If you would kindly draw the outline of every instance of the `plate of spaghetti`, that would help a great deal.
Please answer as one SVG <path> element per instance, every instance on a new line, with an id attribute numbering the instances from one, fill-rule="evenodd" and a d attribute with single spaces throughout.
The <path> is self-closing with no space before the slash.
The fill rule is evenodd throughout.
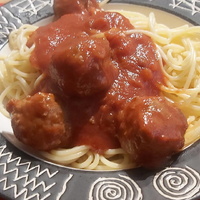
<path id="1" fill-rule="evenodd" d="M 113 0 L 109 1 L 83 0 L 36 0 L 30 1 L 14 0 L 0 7 L 0 122 L 0 194 L 4 197 L 10 199 L 72 199 L 76 200 L 83 199 L 95 200 L 100 199 L 122 199 L 141 200 L 152 199 L 193 200 L 200 198 L 200 161 L 199 157 L 200 119 L 200 3 L 191 1 L 182 1 L 146 0 L 141 2 L 137 0 L 127 1 Z"/>

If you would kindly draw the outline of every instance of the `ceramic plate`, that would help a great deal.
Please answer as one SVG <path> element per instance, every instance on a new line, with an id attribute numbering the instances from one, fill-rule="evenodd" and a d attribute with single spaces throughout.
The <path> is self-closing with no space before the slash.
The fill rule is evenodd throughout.
<path id="1" fill-rule="evenodd" d="M 59 166 L 39 159 L 34 155 L 31 156 L 24 151 L 20 151 L 20 146 L 14 138 L 12 134 L 5 135 L 0 135 L 0 194 L 7 199 L 34 200 L 43 200 L 47 199 L 54 200 L 128 200 L 194 200 L 200 198 L 200 143 L 198 142 L 175 157 L 173 163 L 166 168 L 160 171 L 149 171 L 140 169 L 100 172 L 78 170 Z M 124 9 L 131 9 L 147 14 L 152 11 L 156 12 L 158 17 L 158 21 L 171 26 L 175 26 L 181 24 L 185 19 L 189 23 L 196 25 L 200 23 L 200 0 L 112 0 L 107 8 L 122 8 L 122 4 L 118 5 L 114 3 L 123 3 Z M 45 23 L 46 19 L 53 15 L 52 6 L 54 0 L 14 0 L 0 7 L 0 49 L 3 50 L 7 42 L 8 35 L 12 30 L 17 28 L 26 23 L 33 24 L 38 23 Z M 0 115 L 0 131 L 12 132 L 10 124 L 10 120 Z"/>

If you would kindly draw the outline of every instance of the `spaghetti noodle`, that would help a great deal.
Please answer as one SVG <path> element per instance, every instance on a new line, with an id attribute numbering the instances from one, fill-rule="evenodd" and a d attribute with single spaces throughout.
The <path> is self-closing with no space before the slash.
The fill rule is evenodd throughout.
<path id="1" fill-rule="evenodd" d="M 183 112 L 187 118 L 189 126 L 185 136 L 185 148 L 195 142 L 200 138 L 200 53 L 200 26 L 190 27 L 186 25 L 177 28 L 171 29 L 164 25 L 156 23 L 155 15 L 152 13 L 147 17 L 141 13 L 135 12 L 111 10 L 114 11 L 119 12 L 130 20 L 136 29 L 125 31 L 125 34 L 131 34 L 135 32 L 141 32 L 151 37 L 156 44 L 159 52 L 160 57 L 164 62 L 163 71 L 168 80 L 166 85 L 161 88 L 166 98 L 175 103 Z M 8 116 L 8 114 L 4 107 L 5 103 L 11 98 L 21 99 L 28 95 L 39 82 L 42 78 L 39 71 L 31 66 L 29 58 L 34 46 L 28 47 L 26 45 L 30 35 L 38 27 L 30 25 L 25 25 L 10 34 L 9 41 L 11 52 L 10 56 L 2 56 L 0 66 L 0 88 L 1 92 L 0 99 L 0 110 L 4 115 Z M 91 151 L 89 147 L 84 145 L 68 149 L 62 149 L 52 150 L 49 152 L 39 152 L 43 157 L 56 163 L 81 169 L 104 170 L 123 169 L 136 167 L 134 163 L 132 163 L 130 157 L 121 149 L 111 149 L 106 151 L 104 155 L 100 155 Z"/>

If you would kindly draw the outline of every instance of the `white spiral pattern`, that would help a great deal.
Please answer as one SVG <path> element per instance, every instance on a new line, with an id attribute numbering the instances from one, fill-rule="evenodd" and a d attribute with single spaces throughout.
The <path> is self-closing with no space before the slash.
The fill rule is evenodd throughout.
<path id="1" fill-rule="evenodd" d="M 104 178 L 98 178 L 93 184 L 90 191 L 89 196 L 89 200 L 142 200 L 143 197 L 142 196 L 141 190 L 139 187 L 133 180 L 126 176 L 120 175 L 119 174 L 120 178 L 108 178 L 102 177 Z"/>
<path id="2" fill-rule="evenodd" d="M 184 200 L 192 198 L 196 194 L 200 191 L 200 175 L 194 170 L 189 167 L 185 166 L 187 167 L 185 169 L 176 167 L 174 168 L 168 168 L 159 173 L 154 177 L 153 184 L 156 190 L 163 196 L 169 199 L 176 200 Z"/>

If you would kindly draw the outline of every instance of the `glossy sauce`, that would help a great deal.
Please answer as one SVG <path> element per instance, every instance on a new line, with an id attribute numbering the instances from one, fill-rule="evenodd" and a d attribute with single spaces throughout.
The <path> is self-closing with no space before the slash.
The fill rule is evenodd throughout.
<path id="1" fill-rule="evenodd" d="M 45 78 L 34 92 L 42 91 L 54 93 L 58 102 L 62 105 L 65 115 L 65 119 L 69 122 L 72 134 L 69 147 L 80 145 L 89 145 L 96 151 L 100 153 L 108 149 L 121 147 L 117 136 L 119 125 L 118 115 L 125 105 L 132 101 L 137 96 L 160 96 L 160 85 L 164 84 L 164 80 L 155 46 L 152 40 L 147 36 L 141 33 L 136 33 L 128 35 L 123 32 L 134 28 L 126 18 L 119 14 L 106 12 L 99 10 L 92 14 L 66 14 L 56 21 L 43 27 L 38 28 L 29 41 L 29 45 L 35 42 L 35 49 L 31 56 L 31 62 L 34 67 L 39 68 L 45 76 Z"/>

